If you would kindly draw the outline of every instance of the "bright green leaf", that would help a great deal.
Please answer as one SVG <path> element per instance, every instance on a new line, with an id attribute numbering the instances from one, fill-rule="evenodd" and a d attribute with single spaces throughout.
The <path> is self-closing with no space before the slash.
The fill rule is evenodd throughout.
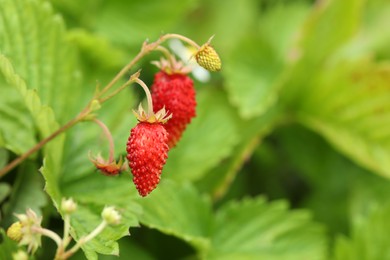
<path id="1" fill-rule="evenodd" d="M 2 141 L 2 145 L 0 141 L 0 146 L 4 147 L 9 150 L 17 154 L 21 154 L 36 144 L 36 130 L 34 127 L 33 121 L 27 109 L 21 96 L 16 89 L 6 83 L 2 80 L 2 76 L 0 71 L 0 115 L 1 119 L 0 130 L 0 134 Z"/>
<path id="2" fill-rule="evenodd" d="M 37 165 L 35 163 L 25 162 L 19 169 L 16 181 L 12 189 L 11 195 L 9 200 L 5 204 L 3 208 L 4 213 L 2 221 L 2 225 L 7 226 L 11 225 L 16 219 L 14 213 L 20 214 L 24 214 L 26 210 L 30 208 L 36 212 L 37 214 L 42 216 L 42 209 L 48 202 L 46 194 L 43 190 L 43 180 L 37 169 Z"/>
<path id="3" fill-rule="evenodd" d="M 312 90 L 302 98 L 299 118 L 305 125 L 320 133 L 338 149 L 361 165 L 370 169 L 384 176 L 390 177 L 390 163 L 388 159 L 390 155 L 390 96 L 389 92 L 390 68 L 388 64 L 378 65 L 361 63 L 356 65 L 341 64 L 323 71 L 317 79 L 313 80 Z"/>
<path id="4" fill-rule="evenodd" d="M 201 196 L 194 187 L 188 184 L 177 184 L 171 181 L 163 179 L 156 190 L 146 197 L 138 200 L 143 208 L 143 213 L 140 217 L 140 222 L 148 227 L 157 229 L 166 234 L 173 235 L 186 241 L 202 252 L 208 249 L 209 245 L 209 237 L 212 220 L 210 201 L 205 197 Z"/>
<path id="5" fill-rule="evenodd" d="M 193 4 L 194 0 L 185 0 L 181 1 L 171 0 L 164 1 L 154 0 L 150 1 L 146 4 L 141 0 L 133 1 L 112 1 L 104 2 L 97 16 L 99 17 L 96 22 L 96 31 L 110 40 L 115 43 L 119 43 L 130 47 L 139 46 L 139 44 L 147 39 L 155 39 L 163 32 L 169 32 L 175 23 L 176 23 L 185 16 L 187 10 L 191 8 Z"/>
<path id="6" fill-rule="evenodd" d="M 377 208 L 376 210 L 364 218 L 361 218 L 353 225 L 351 239 L 340 235 L 336 241 L 334 255 L 334 259 L 344 260 L 365 259 L 375 260 L 390 259 L 390 247 L 389 249 L 390 240 L 389 236 L 390 230 L 390 226 L 388 221 L 390 217 L 390 206 L 387 204 Z"/>
<path id="7" fill-rule="evenodd" d="M 230 186 L 239 172 L 239 170 L 248 159 L 255 149 L 259 144 L 264 136 L 268 134 L 280 118 L 280 111 L 275 107 L 269 110 L 266 114 L 257 118 L 249 120 L 241 120 L 237 122 L 240 129 L 240 140 L 231 153 L 229 158 L 226 159 L 207 172 L 203 178 L 198 181 L 197 185 L 201 191 L 210 193 L 214 199 L 219 199 L 227 192 Z"/>
<path id="8" fill-rule="evenodd" d="M 193 120 L 184 133 L 182 138 L 175 148 L 169 152 L 169 157 L 162 176 L 167 176 L 167 178 L 172 178 L 176 180 L 195 180 L 201 178 L 210 168 L 215 166 L 219 161 L 229 155 L 239 138 L 239 119 L 234 110 L 229 104 L 223 91 L 209 88 L 208 90 L 204 89 L 197 93 L 197 116 Z"/>
<path id="9" fill-rule="evenodd" d="M 240 41 L 236 45 L 232 52 L 223 61 L 223 68 L 222 72 L 226 79 L 226 87 L 228 91 L 230 100 L 238 107 L 242 117 L 249 118 L 263 114 L 276 102 L 281 81 L 283 77 L 291 45 L 291 40 L 301 24 L 307 9 L 304 5 L 283 5 L 276 7 L 261 17 L 258 30 L 249 34 Z M 285 23 L 283 18 L 289 15 L 289 23 Z"/>
<path id="10" fill-rule="evenodd" d="M 216 217 L 216 223 L 212 237 L 212 246 L 207 258 L 216 259 L 321 259 L 326 259 L 327 244 L 323 228 L 319 225 L 311 221 L 310 214 L 305 211 L 288 211 L 287 204 L 283 201 L 268 203 L 262 198 L 255 199 L 246 199 L 240 202 L 231 202 L 218 211 Z"/>

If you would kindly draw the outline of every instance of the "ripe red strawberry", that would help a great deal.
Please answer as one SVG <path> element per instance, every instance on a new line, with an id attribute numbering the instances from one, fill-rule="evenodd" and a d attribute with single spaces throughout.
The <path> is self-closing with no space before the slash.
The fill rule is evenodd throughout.
<path id="1" fill-rule="evenodd" d="M 167 155 L 169 148 L 167 144 L 168 134 L 162 124 L 158 122 L 151 123 L 145 122 L 139 122 L 131 131 L 131 133 L 127 143 L 127 157 L 133 176 L 133 181 L 140 195 L 145 196 L 155 189 L 160 180 L 160 176 L 168 155 Z"/>
<path id="2" fill-rule="evenodd" d="M 188 124 L 190 123 L 192 118 L 196 116 L 196 106 L 195 91 L 192 79 L 185 74 L 179 71 L 180 70 L 164 69 L 161 65 L 162 70 L 155 75 L 154 82 L 152 86 L 152 98 L 154 111 L 158 111 L 164 107 L 168 112 L 172 114 L 172 117 L 164 126 L 168 133 L 168 144 L 170 148 L 174 147 L 181 137 Z"/>

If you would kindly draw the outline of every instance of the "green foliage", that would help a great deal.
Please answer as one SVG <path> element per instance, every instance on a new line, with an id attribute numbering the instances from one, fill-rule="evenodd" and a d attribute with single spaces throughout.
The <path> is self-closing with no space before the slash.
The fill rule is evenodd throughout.
<path id="1" fill-rule="evenodd" d="M 199 259 L 327 259 L 388 259 L 390 164 L 390 104 L 389 29 L 390 5 L 386 0 L 314 1 L 218 0 L 118 1 L 0 0 L 0 164 L 1 168 L 36 145 L 78 114 L 89 102 L 97 89 L 104 87 L 139 51 L 145 40 L 154 41 L 164 33 L 180 33 L 202 44 L 214 33 L 213 45 L 222 58 L 222 72 L 211 74 L 211 81 L 204 83 L 194 80 L 197 93 L 197 115 L 188 126 L 177 146 L 171 149 L 158 188 L 144 199 L 138 195 L 128 170 L 118 177 L 103 176 L 88 159 L 101 153 L 105 159 L 108 154 L 108 141 L 98 126 L 90 121 L 80 122 L 51 141 L 4 177 L 0 185 L 1 225 L 5 229 L 15 220 L 14 213 L 23 213 L 28 207 L 44 217 L 43 225 L 58 232 L 64 214 L 59 206 L 62 198 L 72 197 L 78 204 L 78 210 L 71 215 L 71 236 L 78 242 L 100 224 L 102 208 L 108 205 L 115 206 L 122 216 L 121 224 L 109 227 L 82 247 L 83 253 L 78 252 L 73 259 L 97 259 L 99 254 L 109 255 L 101 259 L 110 259 L 119 254 L 122 259 L 176 258 Z M 108 126 L 114 138 L 115 159 L 125 155 L 126 144 L 130 129 L 138 123 L 131 111 L 144 97 L 137 85 L 132 85 L 102 105 L 93 115 Z M 141 79 L 150 85 L 157 70 L 149 65 L 150 57 L 135 65 L 119 82 L 123 82 L 138 69 L 142 68 Z M 8 239 L 1 229 L 0 259 L 10 259 L 17 249 L 16 244 Z M 42 250 L 36 256 L 37 260 L 52 257 Z M 178 249 L 175 257 L 170 257 L 165 247 Z M 153 53 L 153 59 L 158 59 L 160 54 Z"/>

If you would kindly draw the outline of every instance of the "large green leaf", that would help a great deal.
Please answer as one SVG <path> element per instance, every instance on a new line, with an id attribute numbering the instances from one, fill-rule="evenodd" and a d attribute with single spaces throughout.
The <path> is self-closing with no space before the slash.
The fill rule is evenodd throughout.
<path id="1" fill-rule="evenodd" d="M 46 2 L 37 0 L 29 1 L 17 0 L 13 1 L 7 0 L 1 0 L 0 21 L 0 34 L 3 39 L 0 43 L 0 52 L 10 60 L 17 74 L 21 76 L 25 81 L 28 89 L 34 89 L 38 94 L 43 105 L 48 105 L 53 108 L 57 118 L 62 122 L 74 115 L 80 105 L 77 100 L 80 94 L 78 81 L 79 75 L 75 66 L 75 53 L 67 41 L 65 36 L 65 27 L 60 16 L 54 14 L 50 5 Z"/>
<path id="2" fill-rule="evenodd" d="M 322 259 L 326 259 L 327 242 L 325 236 L 324 229 L 318 224 L 311 222 L 311 218 L 309 213 L 305 211 L 288 211 L 287 204 L 283 201 L 268 203 L 263 198 L 245 199 L 240 202 L 230 202 L 217 212 L 213 235 L 212 236 L 212 246 L 207 258 L 214 259 Z"/>
<path id="3" fill-rule="evenodd" d="M 239 139 L 240 120 L 234 110 L 229 104 L 223 91 L 210 88 L 208 89 L 203 89 L 197 93 L 197 117 L 195 117 L 184 133 L 182 138 L 175 148 L 170 151 L 168 159 L 162 177 L 172 178 L 176 180 L 195 180 L 200 178 L 211 168 L 215 166 L 224 158 L 228 156 Z"/>
<path id="4" fill-rule="evenodd" d="M 128 234 L 129 226 L 138 226 L 138 215 L 142 211 L 135 199 L 139 196 L 134 188 L 130 177 L 126 174 L 119 177 L 110 177 L 104 176 L 98 172 L 91 170 L 89 175 L 82 179 L 67 183 L 63 187 L 62 191 L 65 197 L 73 197 L 79 205 L 77 211 L 72 215 L 71 222 L 73 229 L 73 235 L 77 241 L 79 238 L 88 234 L 101 222 L 101 210 L 107 205 L 116 207 L 122 215 L 122 220 L 121 225 L 107 228 L 93 240 L 85 245 L 83 249 L 88 259 L 97 259 L 97 253 L 106 254 L 119 254 L 119 249 L 116 240 Z"/>
<path id="5" fill-rule="evenodd" d="M 2 226 L 7 227 L 17 220 L 13 213 L 21 214 L 25 214 L 26 210 L 30 208 L 36 212 L 37 214 L 42 216 L 42 208 L 48 203 L 47 197 L 43 189 L 44 184 L 42 177 L 39 173 L 37 169 L 37 164 L 30 162 L 25 162 L 20 168 L 9 199 L 4 203 L 3 212 L 3 218 L 1 222 Z"/>
<path id="6" fill-rule="evenodd" d="M 336 241 L 334 253 L 334 259 L 347 260 L 360 259 L 381 260 L 390 258 L 390 250 L 389 248 L 390 240 L 389 236 L 390 228 L 388 221 L 390 217 L 390 204 L 382 205 L 362 219 L 361 215 L 359 220 L 355 222 L 352 228 L 352 236 L 349 238 L 340 235 Z"/>
<path id="7" fill-rule="evenodd" d="M 1 119 L 0 130 L 0 146 L 4 147 L 9 150 L 17 154 L 20 154 L 31 148 L 36 142 L 36 130 L 34 127 L 33 121 L 25 105 L 22 97 L 15 88 L 3 81 L 2 76 L 0 71 L 0 115 Z"/>
<path id="8" fill-rule="evenodd" d="M 286 5 L 278 6 L 263 15 L 260 20 L 258 28 L 249 34 L 236 44 L 233 50 L 223 61 L 223 68 L 222 72 L 226 79 L 226 87 L 228 91 L 230 100 L 238 107 L 241 116 L 245 118 L 251 118 L 263 114 L 276 102 L 281 81 L 283 80 L 284 73 L 287 62 L 291 40 L 302 23 L 308 8 L 303 5 L 291 4 L 293 5 Z M 284 17 L 289 15 L 289 23 L 284 23 Z"/>
<path id="9" fill-rule="evenodd" d="M 136 0 L 134 1 L 107 1 L 102 4 L 100 11 L 97 15 L 99 18 L 96 22 L 96 31 L 100 34 L 108 38 L 112 42 L 126 45 L 130 47 L 139 46 L 139 43 L 147 39 L 155 39 L 163 32 L 169 32 L 173 25 L 185 16 L 187 10 L 192 7 L 194 0 L 188 0 L 181 1 L 173 0 L 168 0 L 163 2 L 158 0 L 148 1 L 147 5 L 143 0 Z"/>
<path id="10" fill-rule="evenodd" d="M 207 198 L 200 195 L 194 187 L 188 184 L 177 184 L 168 180 L 162 180 L 157 189 L 147 197 L 139 200 L 143 208 L 143 213 L 140 217 L 140 222 L 148 227 L 157 229 L 167 234 L 176 236 L 186 241 L 194 246 L 201 252 L 207 251 L 210 242 L 208 238 L 210 234 L 212 221 L 211 206 L 210 202 Z"/>
<path id="11" fill-rule="evenodd" d="M 140 222 L 149 227 L 158 229 L 162 232 L 176 236 L 190 243 L 197 249 L 200 257 L 208 259 L 325 259 L 326 253 L 326 241 L 323 228 L 319 225 L 311 222 L 309 212 L 301 211 L 288 211 L 286 203 L 281 201 L 267 204 L 263 198 L 247 199 L 241 202 L 230 203 L 212 215 L 209 201 L 198 193 L 193 187 L 187 184 L 176 184 L 170 181 L 163 181 L 150 196 L 139 200 L 144 209 L 144 213 L 140 217 Z"/>
<path id="12" fill-rule="evenodd" d="M 197 186 L 202 191 L 212 194 L 213 199 L 220 199 L 228 190 L 230 186 L 234 181 L 240 169 L 252 154 L 253 152 L 265 136 L 273 129 L 280 119 L 280 110 L 276 107 L 274 107 L 265 114 L 259 117 L 249 120 L 241 120 L 238 122 L 240 129 L 240 140 L 231 153 L 230 156 L 204 174 L 204 177 L 197 182 Z"/>
<path id="13" fill-rule="evenodd" d="M 302 98 L 299 119 L 306 125 L 320 133 L 338 149 L 353 159 L 359 164 L 372 170 L 384 176 L 390 177 L 390 163 L 388 159 L 390 155 L 390 95 L 388 82 L 390 78 L 390 64 L 384 64 L 380 65 L 360 63 L 355 65 L 339 64 L 325 70 L 317 79 L 312 81 L 312 91 L 304 93 L 306 97 Z"/>

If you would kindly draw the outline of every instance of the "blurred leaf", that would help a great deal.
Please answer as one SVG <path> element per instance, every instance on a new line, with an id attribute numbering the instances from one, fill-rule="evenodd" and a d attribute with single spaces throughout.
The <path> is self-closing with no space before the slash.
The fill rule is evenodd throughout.
<path id="1" fill-rule="evenodd" d="M 18 247 L 17 243 L 9 238 L 8 237 L 6 234 L 5 229 L 4 231 L 1 227 L 0 230 L 0 236 L 1 240 L 0 247 L 0 259 L 13 259 L 12 254 L 16 253 L 18 249 Z"/>
<path id="2" fill-rule="evenodd" d="M 361 218 L 354 222 L 351 238 L 348 238 L 340 235 L 336 241 L 334 253 L 334 259 L 347 260 L 360 259 L 381 260 L 390 258 L 390 247 L 389 249 L 390 240 L 389 236 L 390 230 L 389 220 L 390 216 L 390 203 L 377 208 L 376 210 L 364 218 Z"/>
<path id="3" fill-rule="evenodd" d="M 42 216 L 42 208 L 47 205 L 48 201 L 46 195 L 46 194 L 43 190 L 44 183 L 42 178 L 37 170 L 37 164 L 30 162 L 26 162 L 19 167 L 19 171 L 17 175 L 17 179 L 12 189 L 11 195 L 8 201 L 3 205 L 4 217 L 2 220 L 2 226 L 7 227 L 17 220 L 13 213 L 21 214 L 26 212 L 26 210 L 30 208 L 39 215 Z"/>
<path id="4" fill-rule="evenodd" d="M 353 34 L 357 32 L 364 4 L 364 0 L 339 1 L 335 0 L 325 0 L 327 1 L 318 2 L 314 7 L 310 15 L 304 25 L 299 45 L 302 51 L 302 58 L 308 66 L 314 66 L 325 60 L 326 58 L 350 38 Z M 339 21 L 335 27 L 334 21 Z"/>
<path id="5" fill-rule="evenodd" d="M 2 7 L 0 11 L 0 34 L 3 39 L 0 43 L 0 52 L 10 60 L 16 73 L 25 81 L 27 88 L 35 91 L 39 96 L 43 105 L 48 105 L 53 108 L 57 118 L 62 122 L 74 115 L 79 107 L 78 99 L 80 92 L 80 88 L 77 79 L 79 77 L 75 63 L 75 53 L 66 40 L 64 24 L 60 16 L 54 14 L 50 5 L 46 2 L 34 0 L 30 1 L 16 0 L 1 0 L 0 3 Z"/>
<path id="6" fill-rule="evenodd" d="M 237 43 L 244 35 L 251 33 L 251 29 L 256 26 L 257 9 L 258 5 L 257 0 L 232 0 L 228 1 L 220 0 L 208 0 L 206 1 L 198 1 L 199 3 L 195 10 L 194 10 L 188 14 L 185 21 L 179 24 L 178 32 L 182 32 L 184 34 L 197 41 L 201 44 L 215 34 L 215 38 L 212 42 L 221 57 L 224 64 L 224 57 Z"/>
<path id="7" fill-rule="evenodd" d="M 96 31 L 114 43 L 118 43 L 130 47 L 138 47 L 140 43 L 148 39 L 155 39 L 163 32 L 168 33 L 174 25 L 184 17 L 186 13 L 193 5 L 194 0 L 185 0 L 181 1 L 171 0 L 162 1 L 156 0 L 151 0 L 146 4 L 141 0 L 135 0 L 133 1 L 105 1 L 97 15 L 96 27 Z"/>
<path id="8" fill-rule="evenodd" d="M 390 68 L 388 64 L 377 65 L 360 63 L 355 65 L 340 64 L 322 71 L 322 75 L 313 81 L 312 91 L 306 93 L 301 102 L 301 110 L 298 118 L 306 125 L 320 133 L 338 149 L 361 165 L 384 176 L 390 177 L 390 163 L 388 159 L 390 155 L 390 96 L 389 92 Z"/>
<path id="9" fill-rule="evenodd" d="M 88 68 L 90 69 L 102 71 L 109 70 L 119 70 L 126 62 L 125 58 L 126 54 L 118 49 L 114 48 L 107 39 L 90 33 L 85 30 L 79 29 L 75 29 L 68 32 L 68 38 L 72 43 L 76 44 L 83 57 L 82 61 L 86 63 Z"/>
<path id="10" fill-rule="evenodd" d="M 8 183 L 2 182 L 0 182 L 0 203 L 1 203 L 8 197 L 11 192 L 11 187 Z"/>
<path id="11" fill-rule="evenodd" d="M 36 144 L 36 131 L 34 127 L 33 121 L 25 105 L 21 96 L 14 88 L 3 81 L 2 76 L 0 71 L 0 115 L 1 119 L 0 130 L 0 139 L 4 140 L 0 142 L 0 146 L 4 147 L 9 150 L 17 154 L 21 154 Z"/>
<path id="12" fill-rule="evenodd" d="M 209 170 L 207 174 L 197 182 L 197 187 L 202 191 L 212 194 L 213 199 L 220 199 L 228 190 L 230 186 L 235 180 L 236 176 L 243 165 L 249 158 L 264 137 L 266 135 L 270 132 L 280 118 L 280 112 L 277 107 L 274 107 L 265 114 L 257 118 L 249 120 L 240 120 L 238 124 L 240 128 L 240 142 L 235 147 L 228 158 L 224 160 L 213 168 Z"/>
<path id="13" fill-rule="evenodd" d="M 202 177 L 208 170 L 216 165 L 224 158 L 228 156 L 239 139 L 239 133 L 240 121 L 234 110 L 227 101 L 224 93 L 220 90 L 210 88 L 197 92 L 197 116 L 193 120 L 184 133 L 182 138 L 175 148 L 169 152 L 169 157 L 162 176 L 182 181 L 196 180 Z"/>
<path id="14" fill-rule="evenodd" d="M 228 91 L 230 100 L 238 107 L 241 116 L 248 119 L 263 114 L 276 102 L 281 81 L 283 80 L 287 57 L 292 38 L 302 23 L 306 12 L 306 7 L 302 5 L 292 5 L 280 5 L 262 16 L 259 24 L 259 28 L 242 39 L 224 60 L 222 72 L 226 79 L 226 87 Z M 285 24 L 284 19 L 288 14 L 289 22 Z"/>
<path id="15" fill-rule="evenodd" d="M 188 184 L 177 184 L 168 180 L 163 180 L 157 189 L 146 198 L 141 198 L 139 201 L 142 206 L 144 211 L 140 218 L 140 222 L 148 227 L 157 229 L 166 234 L 173 235 L 186 241 L 202 252 L 208 249 L 210 241 L 208 237 L 210 232 L 212 217 L 210 201 L 205 197 L 200 195 L 194 187 Z"/>
<path id="16" fill-rule="evenodd" d="M 277 140 L 282 154 L 277 156 L 283 158 L 284 165 L 286 165 L 302 177 L 309 187 L 308 193 L 303 198 L 299 206 L 312 210 L 315 219 L 327 225 L 331 235 L 342 232 L 347 232 L 348 228 L 349 214 L 349 204 L 353 187 L 352 182 L 367 172 L 337 152 L 320 136 L 308 130 L 303 127 L 294 125 L 280 129 L 276 133 Z"/>
<path id="17" fill-rule="evenodd" d="M 305 211 L 288 211 L 287 204 L 283 201 L 268 203 L 261 197 L 256 199 L 246 199 L 240 202 L 233 202 L 226 205 L 216 213 L 216 222 L 212 239 L 212 246 L 207 258 L 218 259 L 326 259 L 327 242 L 325 236 L 323 228 L 319 225 L 312 222 L 309 214 Z"/>

